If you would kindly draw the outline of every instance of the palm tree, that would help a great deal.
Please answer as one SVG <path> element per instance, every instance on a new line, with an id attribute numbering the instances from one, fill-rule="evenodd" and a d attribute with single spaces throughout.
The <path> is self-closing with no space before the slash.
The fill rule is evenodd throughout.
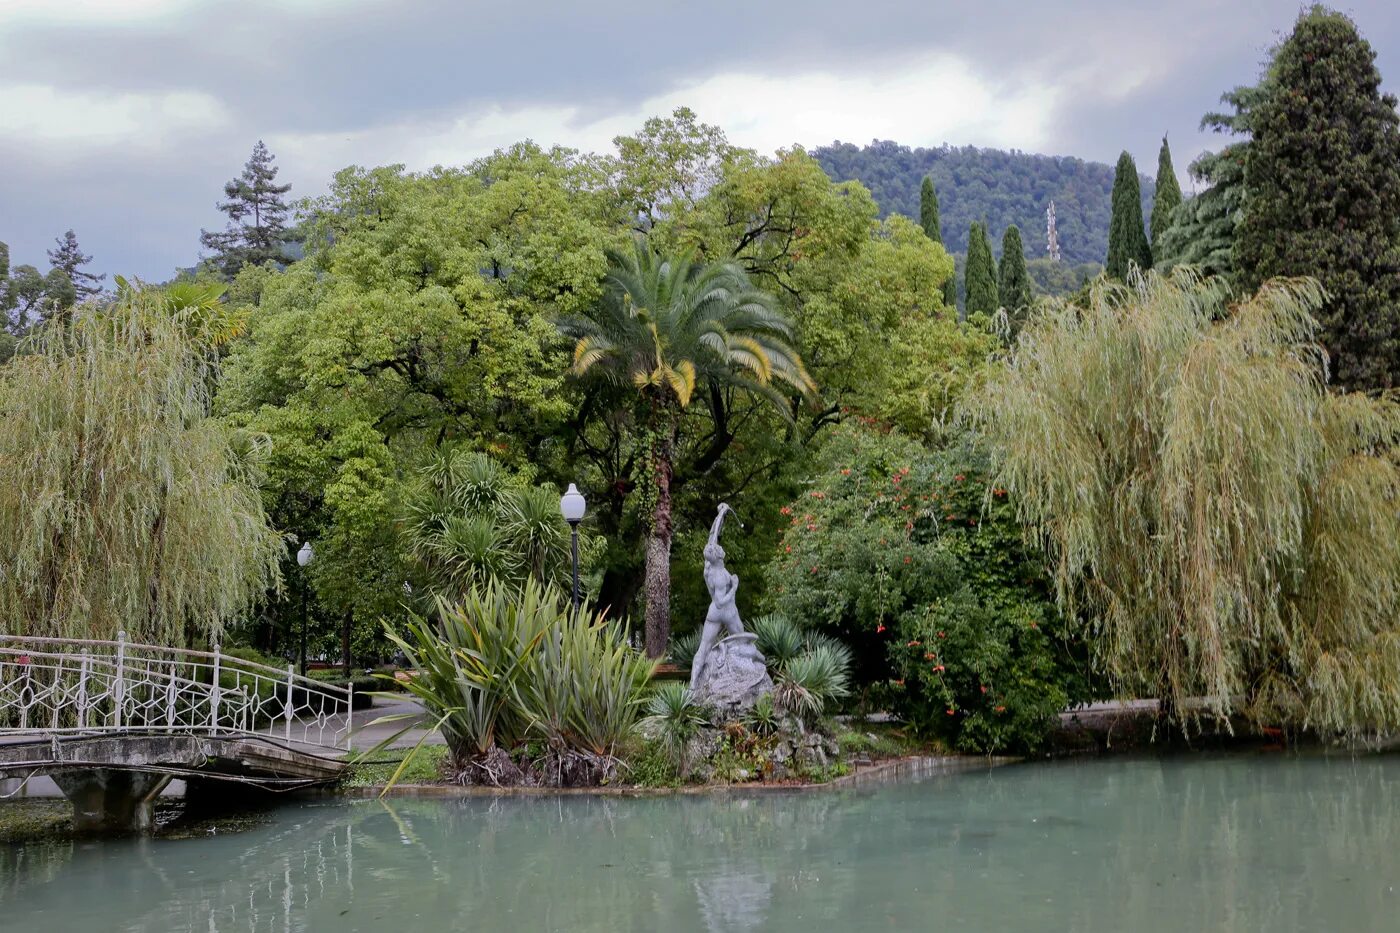
<path id="1" fill-rule="evenodd" d="M 742 267 L 733 263 L 699 264 L 686 255 L 665 258 L 654 251 L 645 237 L 637 237 L 631 252 L 610 251 L 604 298 L 585 316 L 561 321 L 562 332 L 575 339 L 573 373 L 608 380 L 627 390 L 635 390 L 643 444 L 647 450 L 648 495 L 651 518 L 646 550 L 645 613 L 646 651 L 654 659 L 664 652 L 669 634 L 670 552 L 673 537 L 671 491 L 674 451 L 682 412 L 689 406 L 698 385 L 731 385 L 768 397 L 783 413 L 791 413 L 782 385 L 808 396 L 816 389 L 793 345 L 792 326 L 769 295 L 753 287 Z"/>

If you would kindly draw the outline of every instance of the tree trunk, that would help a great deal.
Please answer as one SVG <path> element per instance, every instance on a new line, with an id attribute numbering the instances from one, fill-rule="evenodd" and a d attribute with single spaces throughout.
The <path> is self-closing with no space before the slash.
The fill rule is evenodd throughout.
<path id="1" fill-rule="evenodd" d="M 669 563 L 673 530 L 671 510 L 671 476 L 672 472 L 670 431 L 654 435 L 653 462 L 656 503 L 646 549 L 645 596 L 645 644 L 647 657 L 655 659 L 664 655 L 669 638 L 670 622 L 670 570 Z"/>

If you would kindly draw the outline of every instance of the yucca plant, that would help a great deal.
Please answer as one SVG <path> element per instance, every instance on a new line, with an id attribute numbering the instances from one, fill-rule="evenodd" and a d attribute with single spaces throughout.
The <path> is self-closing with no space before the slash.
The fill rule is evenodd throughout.
<path id="1" fill-rule="evenodd" d="M 420 673 L 408 681 L 407 688 L 436 720 L 458 764 L 465 767 L 497 745 L 508 750 L 522 741 L 532 721 L 519 702 L 522 686 L 533 673 L 540 644 L 564 617 L 557 594 L 529 581 L 519 591 L 496 580 L 472 589 L 459 604 L 437 599 L 437 623 L 417 619 L 407 624 L 405 637 L 389 629 L 388 636 L 404 653 L 410 666 Z"/>
<path id="2" fill-rule="evenodd" d="M 654 731 L 657 739 L 670 757 L 679 774 L 683 776 L 688 772 L 688 747 L 690 742 L 710 721 L 708 710 L 694 699 L 688 686 L 676 681 L 669 681 L 658 685 L 647 706 L 648 715 L 642 721 L 643 726 Z"/>
<path id="3" fill-rule="evenodd" d="M 404 523 L 412 553 L 427 572 L 435 590 L 452 598 L 492 578 L 517 583 L 528 577 L 540 583 L 563 583 L 569 566 L 569 529 L 559 513 L 557 492 L 550 486 L 528 486 L 488 455 L 473 451 L 451 450 L 439 452 L 419 472 L 419 483 L 412 495 Z"/>
<path id="4" fill-rule="evenodd" d="M 838 644 L 822 643 L 789 660 L 781 669 L 775 688 L 776 699 L 781 706 L 807 721 L 819 718 L 831 702 L 849 694 L 849 677 L 850 655 L 848 649 Z"/>
<path id="5" fill-rule="evenodd" d="M 578 749 L 604 760 L 614 759 L 618 748 L 635 730 L 656 663 L 630 647 L 616 626 L 600 622 L 590 625 L 569 625 L 563 629 L 564 660 L 572 674 L 574 685 L 574 698 L 568 722 L 568 741 Z"/>
<path id="6" fill-rule="evenodd" d="M 501 501 L 499 512 L 502 526 L 514 552 L 519 555 L 523 568 L 537 581 L 564 584 L 564 572 L 569 565 L 570 531 L 561 517 L 559 496 L 552 487 L 525 487 L 515 490 Z"/>
<path id="7" fill-rule="evenodd" d="M 780 727 L 780 712 L 772 693 L 764 693 L 744 715 L 742 724 L 753 734 L 764 737 L 774 735 Z"/>
<path id="8" fill-rule="evenodd" d="M 749 630 L 756 635 L 756 647 L 763 654 L 771 669 L 780 669 L 789 661 L 804 651 L 807 646 L 803 631 L 785 616 L 778 614 L 768 614 L 754 619 L 749 625 Z"/>
<path id="9" fill-rule="evenodd" d="M 667 655 L 671 663 L 681 668 L 689 668 L 693 663 L 695 655 L 699 648 L 701 633 L 697 631 L 672 638 L 669 644 Z"/>

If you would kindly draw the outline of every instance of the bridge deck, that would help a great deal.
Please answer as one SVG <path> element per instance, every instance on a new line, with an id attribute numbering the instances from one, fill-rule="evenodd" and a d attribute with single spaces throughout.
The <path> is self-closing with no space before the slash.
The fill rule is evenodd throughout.
<path id="1" fill-rule="evenodd" d="M 288 789 L 332 782 L 340 778 L 348 764 L 344 753 L 309 744 L 286 744 L 255 735 L 224 735 L 110 734 L 97 735 L 56 735 L 41 739 L 10 737 L 0 742 L 0 778 L 98 769 L 139 771 L 191 778 L 232 781 L 275 789 Z"/>

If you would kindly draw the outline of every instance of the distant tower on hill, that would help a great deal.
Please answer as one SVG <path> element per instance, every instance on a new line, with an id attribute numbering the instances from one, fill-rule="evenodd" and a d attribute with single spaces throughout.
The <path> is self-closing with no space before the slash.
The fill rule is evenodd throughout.
<path id="1" fill-rule="evenodd" d="M 1060 261 L 1060 250 L 1056 224 L 1055 203 L 1051 201 L 1046 212 L 1046 223 L 1047 249 L 1050 260 L 1056 262 Z"/>

